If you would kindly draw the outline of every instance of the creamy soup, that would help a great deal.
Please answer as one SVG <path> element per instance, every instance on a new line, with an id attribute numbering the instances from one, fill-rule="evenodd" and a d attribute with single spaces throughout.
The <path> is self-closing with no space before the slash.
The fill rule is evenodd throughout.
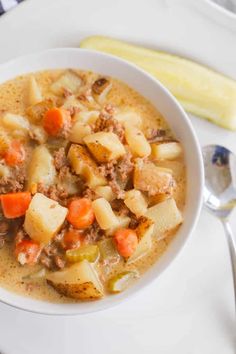
<path id="1" fill-rule="evenodd" d="M 166 121 L 154 107 L 136 91 L 118 80 L 89 72 L 68 69 L 39 72 L 18 77 L 0 86 L 0 285 L 8 290 L 42 300 L 56 302 L 68 302 L 86 300 L 94 300 L 123 291 L 141 276 L 165 251 L 183 221 L 182 212 L 184 207 L 186 182 L 183 149 L 169 128 Z"/>

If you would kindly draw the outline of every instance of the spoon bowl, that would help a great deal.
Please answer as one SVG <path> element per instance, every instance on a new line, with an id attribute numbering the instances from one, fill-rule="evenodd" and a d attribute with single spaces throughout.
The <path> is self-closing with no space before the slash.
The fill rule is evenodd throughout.
<path id="1" fill-rule="evenodd" d="M 209 146 L 205 146 L 202 150 L 205 172 L 204 201 L 204 205 L 208 211 L 217 217 L 222 222 L 226 235 L 230 253 L 233 277 L 234 285 L 234 299 L 236 299 L 236 242 L 229 223 L 228 218 L 236 204 L 236 156 L 231 151 L 224 147 L 219 145 L 211 145 Z"/>
<path id="2" fill-rule="evenodd" d="M 226 148 L 222 146 L 216 145 L 205 146 L 202 150 L 205 170 L 204 204 L 206 208 L 217 217 L 222 219 L 227 218 L 235 206 L 236 204 L 236 157 L 231 151 Z"/>

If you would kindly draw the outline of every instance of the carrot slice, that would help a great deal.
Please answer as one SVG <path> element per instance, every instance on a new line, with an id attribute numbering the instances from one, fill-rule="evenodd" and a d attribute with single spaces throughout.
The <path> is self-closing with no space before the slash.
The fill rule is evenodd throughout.
<path id="1" fill-rule="evenodd" d="M 41 251 L 41 249 L 40 245 L 36 242 L 32 240 L 27 240 L 25 239 L 16 244 L 15 251 L 15 255 L 17 259 L 20 263 L 22 265 L 26 264 L 31 265 L 37 263 L 38 258 Z"/>
<path id="2" fill-rule="evenodd" d="M 46 112 L 43 122 L 43 126 L 45 130 L 48 134 L 52 136 L 56 136 L 65 128 L 69 126 L 71 122 L 71 118 L 70 113 L 66 110 L 62 108 L 52 108 Z"/>
<path id="3" fill-rule="evenodd" d="M 126 257 L 130 257 L 134 252 L 138 244 L 138 239 L 137 235 L 135 231 L 131 229 L 121 229 L 117 230 L 114 236 L 115 243 L 118 251 L 121 256 Z"/>
<path id="4" fill-rule="evenodd" d="M 3 195 L 0 196 L 1 203 L 3 211 L 3 213 L 5 217 L 11 219 L 19 217 L 25 215 L 27 209 L 28 209 L 31 199 L 31 194 L 28 192 L 20 192 L 16 193 L 11 193 Z"/>
<path id="5" fill-rule="evenodd" d="M 73 229 L 69 229 L 64 235 L 62 243 L 64 248 L 67 249 L 74 249 L 79 248 L 82 244 L 84 240 L 84 237 L 80 230 Z"/>
<path id="6" fill-rule="evenodd" d="M 15 166 L 20 164 L 24 162 L 26 154 L 25 155 L 25 150 L 21 142 L 15 140 L 13 141 L 12 141 L 8 149 L 4 155 L 5 163 L 10 166 Z"/>
<path id="7" fill-rule="evenodd" d="M 93 224 L 95 217 L 92 207 L 92 204 L 90 200 L 86 198 L 81 198 L 77 199 L 73 199 L 69 204 L 68 209 L 67 219 L 75 228 L 80 229 L 86 228 Z"/>

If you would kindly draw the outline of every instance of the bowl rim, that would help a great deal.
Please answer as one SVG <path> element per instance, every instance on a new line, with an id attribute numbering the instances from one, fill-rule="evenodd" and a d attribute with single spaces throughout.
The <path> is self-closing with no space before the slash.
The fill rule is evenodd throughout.
<path id="1" fill-rule="evenodd" d="M 146 275 L 146 281 L 142 281 L 142 285 L 138 282 L 126 291 L 115 296 L 109 296 L 109 300 L 104 303 L 100 300 L 93 302 L 86 302 L 88 308 L 80 309 L 81 302 L 75 303 L 52 303 L 41 300 L 33 299 L 10 291 L 0 287 L 0 301 L 5 304 L 21 310 L 44 315 L 59 315 L 63 316 L 80 315 L 104 310 L 119 304 L 135 295 L 157 279 L 172 263 L 182 251 L 195 227 L 199 217 L 202 205 L 203 183 L 203 164 L 200 146 L 194 130 L 189 118 L 180 104 L 164 85 L 148 73 L 131 63 L 112 55 L 92 50 L 77 48 L 54 48 L 45 50 L 35 53 L 21 56 L 10 60 L 4 63 L 0 64 L 0 75 L 5 69 L 8 70 L 13 66 L 20 64 L 25 61 L 37 61 L 38 58 L 46 56 L 52 53 L 56 55 L 72 54 L 73 53 L 97 57 L 105 61 L 115 62 L 120 66 L 126 67 L 127 69 L 149 81 L 170 101 L 176 112 L 180 115 L 184 122 L 185 128 L 188 132 L 192 145 L 195 149 L 195 156 L 196 170 L 194 171 L 198 181 L 196 185 L 196 196 L 194 209 L 191 222 L 186 228 L 182 242 L 174 253 L 169 261 L 164 262 L 161 270 L 154 276 L 150 276 L 150 270 L 161 260 L 156 261 L 150 268 L 141 278 L 144 278 L 145 274 L 149 273 L 149 280 Z M 6 80 L 1 81 L 0 84 L 21 74 L 11 76 Z M 33 72 L 29 70 L 21 73 L 22 75 Z M 113 77 L 119 77 L 118 73 L 114 73 Z M 35 71 L 46 70 L 43 68 Z M 139 92 L 138 88 L 133 89 Z M 164 117 L 168 123 L 168 118 Z M 49 68 L 48 70 L 53 70 L 53 68 Z M 54 69 L 60 68 L 56 66 Z M 22 302 L 19 305 L 18 301 Z"/>

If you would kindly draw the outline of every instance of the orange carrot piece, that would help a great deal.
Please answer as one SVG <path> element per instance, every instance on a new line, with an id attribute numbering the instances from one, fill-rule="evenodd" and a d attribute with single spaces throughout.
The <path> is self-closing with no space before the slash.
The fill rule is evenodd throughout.
<path id="1" fill-rule="evenodd" d="M 63 248 L 68 249 L 74 249 L 78 248 L 82 245 L 84 241 L 84 237 L 80 230 L 73 229 L 69 229 L 64 235 L 62 243 L 63 244 Z"/>
<path id="2" fill-rule="evenodd" d="M 95 217 L 92 207 L 92 204 L 90 200 L 86 198 L 77 198 L 79 199 L 74 199 L 69 203 L 68 210 L 67 218 L 68 222 L 72 224 L 75 228 L 79 229 L 83 229 L 88 227 L 94 223 Z"/>
<path id="3" fill-rule="evenodd" d="M 46 112 L 43 122 L 43 126 L 45 130 L 48 134 L 52 136 L 56 136 L 65 128 L 69 126 L 71 122 L 71 118 L 70 113 L 66 110 L 62 108 L 52 108 Z"/>
<path id="4" fill-rule="evenodd" d="M 30 265 L 34 265 L 38 260 L 39 255 L 41 251 L 41 249 L 40 245 L 36 242 L 32 240 L 29 240 L 25 239 L 16 244 L 15 249 L 15 255 L 17 259 L 20 263 L 22 265 L 26 264 Z"/>
<path id="5" fill-rule="evenodd" d="M 19 217 L 25 215 L 27 209 L 28 209 L 31 199 L 31 194 L 28 192 L 20 192 L 16 193 L 12 193 L 6 194 L 0 196 L 1 204 L 3 211 L 4 216 L 7 218 L 11 219 Z"/>
<path id="6" fill-rule="evenodd" d="M 5 163 L 10 166 L 15 166 L 20 164 L 24 162 L 25 158 L 25 150 L 21 142 L 20 142 L 16 140 L 12 141 L 8 149 L 4 155 Z"/>
<path id="7" fill-rule="evenodd" d="M 138 239 L 137 235 L 135 231 L 131 229 L 124 229 L 126 228 L 117 230 L 114 236 L 115 243 L 118 251 L 121 256 L 126 257 L 130 257 L 134 252 L 138 244 Z"/>

